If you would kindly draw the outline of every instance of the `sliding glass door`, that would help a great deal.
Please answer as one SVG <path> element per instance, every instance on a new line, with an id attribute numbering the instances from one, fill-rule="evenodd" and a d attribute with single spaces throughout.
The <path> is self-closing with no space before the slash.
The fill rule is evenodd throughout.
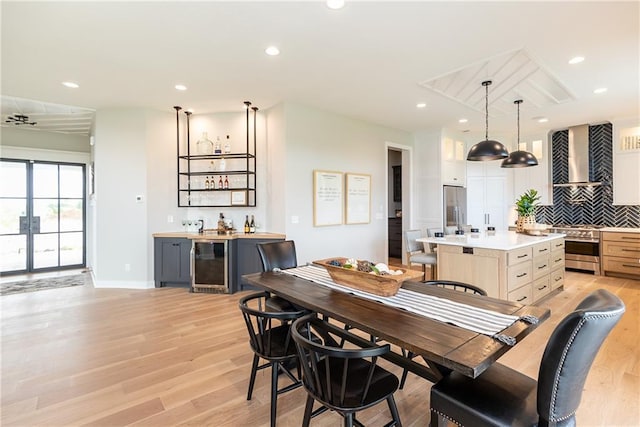
<path id="1" fill-rule="evenodd" d="M 0 273 L 20 273 L 84 267 L 86 262 L 85 240 L 85 164 L 78 164 L 2 159 L 0 163 Z"/>

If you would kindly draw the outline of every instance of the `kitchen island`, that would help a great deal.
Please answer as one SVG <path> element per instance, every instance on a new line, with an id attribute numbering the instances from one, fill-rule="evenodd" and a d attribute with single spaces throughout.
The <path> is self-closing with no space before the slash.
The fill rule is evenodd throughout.
<path id="1" fill-rule="evenodd" d="M 197 292 L 219 292 L 230 293 L 254 288 L 242 279 L 242 275 L 263 271 L 256 244 L 285 240 L 284 234 L 266 232 L 246 234 L 242 233 L 218 234 L 216 230 L 206 230 L 202 233 L 192 232 L 168 232 L 154 233 L 154 275 L 155 287 L 173 286 L 184 287 Z"/>
<path id="2" fill-rule="evenodd" d="M 433 237 L 417 239 L 425 244 L 436 245 L 438 279 L 458 281 L 472 284 L 484 289 L 489 296 L 529 304 L 546 297 L 550 292 L 563 287 L 564 275 L 564 234 L 551 233 L 544 235 L 534 236 L 508 231 L 497 231 L 493 233 L 484 232 L 461 235 L 449 235 L 439 238 Z"/>

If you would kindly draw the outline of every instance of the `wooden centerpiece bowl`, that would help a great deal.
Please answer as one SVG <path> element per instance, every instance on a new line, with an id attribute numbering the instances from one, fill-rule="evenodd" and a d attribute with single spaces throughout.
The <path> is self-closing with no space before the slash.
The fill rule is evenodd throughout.
<path id="1" fill-rule="evenodd" d="M 378 274 L 363 272 L 353 268 L 346 268 L 329 264 L 330 261 L 337 261 L 342 265 L 348 259 L 343 257 L 335 257 L 321 260 L 313 261 L 314 264 L 324 267 L 327 271 L 335 283 L 350 287 L 359 290 L 381 296 L 394 296 L 404 281 L 411 280 L 422 279 L 423 272 L 404 268 L 390 267 L 393 270 L 400 270 L 404 273 L 395 275 L 387 274 Z"/>

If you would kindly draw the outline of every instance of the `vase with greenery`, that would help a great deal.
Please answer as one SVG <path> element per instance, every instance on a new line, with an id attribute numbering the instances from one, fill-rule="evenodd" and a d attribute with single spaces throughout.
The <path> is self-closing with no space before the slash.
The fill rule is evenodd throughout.
<path id="1" fill-rule="evenodd" d="M 535 214 L 535 210 L 539 203 L 540 196 L 535 189 L 529 189 L 516 200 L 516 208 L 518 215 L 518 219 L 516 225 L 516 231 L 520 232 L 524 231 L 524 226 L 527 224 L 536 224 Z"/>

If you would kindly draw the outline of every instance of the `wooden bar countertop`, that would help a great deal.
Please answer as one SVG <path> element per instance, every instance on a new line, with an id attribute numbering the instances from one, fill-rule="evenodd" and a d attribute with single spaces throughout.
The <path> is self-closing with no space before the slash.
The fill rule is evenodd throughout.
<path id="1" fill-rule="evenodd" d="M 218 234 L 216 229 L 212 229 L 210 230 L 206 230 L 202 233 L 194 232 L 165 232 L 153 233 L 153 237 L 164 238 L 185 238 L 193 240 L 224 240 L 247 239 L 282 239 L 286 238 L 285 234 L 278 233 L 260 232 L 246 234 L 242 232 L 235 232 L 231 234 Z"/>

